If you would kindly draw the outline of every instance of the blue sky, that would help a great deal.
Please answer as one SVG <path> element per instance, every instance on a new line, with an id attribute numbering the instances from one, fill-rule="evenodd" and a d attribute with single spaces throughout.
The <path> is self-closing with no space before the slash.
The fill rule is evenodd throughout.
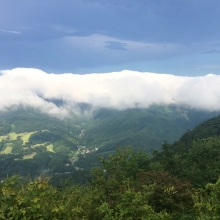
<path id="1" fill-rule="evenodd" d="M 130 70 L 192 76 L 203 75 L 211 73 L 220 75 L 220 0 L 115 0 L 21 0 L 0 0 L 0 69 L 10 69 L 18 67 L 35 68 L 49 72 L 60 73 L 68 72 L 75 73 L 83 73 L 120 71 L 125 69 Z"/>

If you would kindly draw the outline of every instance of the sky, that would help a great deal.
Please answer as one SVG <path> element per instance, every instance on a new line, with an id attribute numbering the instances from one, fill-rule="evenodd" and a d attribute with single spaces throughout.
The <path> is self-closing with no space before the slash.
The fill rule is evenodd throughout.
<path id="1" fill-rule="evenodd" d="M 0 0 L 0 70 L 11 70 L 15 68 L 32 68 L 44 71 L 48 73 L 70 73 L 79 74 L 121 72 L 126 69 L 139 72 L 146 72 L 170 74 L 178 76 L 203 76 L 210 74 L 220 75 L 220 0 L 115 0 L 21 0 Z M 31 72 L 32 75 L 37 73 Z"/>

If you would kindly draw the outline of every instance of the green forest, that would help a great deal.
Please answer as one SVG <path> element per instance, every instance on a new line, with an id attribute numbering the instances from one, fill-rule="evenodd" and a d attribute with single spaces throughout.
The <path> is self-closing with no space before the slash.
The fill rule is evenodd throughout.
<path id="1" fill-rule="evenodd" d="M 17 110 L 16 114 L 10 112 L 1 115 L 0 128 L 0 159 L 1 171 L 0 194 L 0 219 L 24 220 L 29 219 L 49 220 L 56 219 L 84 219 L 93 220 L 104 219 L 108 220 L 137 219 L 160 219 L 187 220 L 220 219 L 220 139 L 220 116 L 213 117 L 198 125 L 193 130 L 188 130 L 178 139 L 172 143 L 164 141 L 160 148 L 146 149 L 143 144 L 138 147 L 138 141 L 133 145 L 127 143 L 127 146 L 113 145 L 90 145 L 86 135 L 90 136 L 93 128 L 95 133 L 100 126 L 103 128 L 99 132 L 106 132 L 111 126 L 104 127 L 104 121 L 115 121 L 111 123 L 122 124 L 122 118 L 128 114 L 136 116 L 134 121 L 130 119 L 132 124 L 139 117 L 143 117 L 140 111 L 122 112 L 120 117 L 114 112 L 103 111 L 96 114 L 96 119 L 86 118 L 73 118 L 66 121 L 52 118 L 32 110 L 25 111 Z M 180 117 L 176 111 L 171 114 L 170 110 L 162 111 L 160 106 L 157 110 L 161 113 L 156 116 L 155 123 L 162 126 L 159 131 L 163 130 L 165 125 L 161 124 L 169 115 L 169 120 L 175 117 L 178 122 L 181 127 L 181 121 L 187 124 L 186 115 Z M 203 118 L 210 116 L 204 114 L 194 120 L 194 124 Z M 123 127 L 118 127 L 117 133 L 121 133 L 125 132 Z M 126 120 L 125 127 L 131 129 L 130 124 Z M 191 111 L 187 116 L 191 115 L 197 115 Z"/>
<path id="2" fill-rule="evenodd" d="M 89 220 L 94 219 L 117 220 L 133 219 L 148 220 L 166 219 L 191 220 L 220 219 L 220 181 L 219 177 L 220 171 L 220 115 L 206 121 L 196 126 L 193 130 L 189 130 L 178 140 L 171 144 L 164 142 L 160 150 L 155 149 L 150 152 L 135 148 L 129 147 L 119 147 L 114 154 L 106 155 L 98 157 L 99 161 L 98 165 L 93 167 L 91 171 L 87 170 L 77 170 L 64 174 L 50 175 L 46 173 L 35 177 L 14 175 L 2 180 L 0 186 L 0 219 L 71 219 L 82 219 Z M 36 138 L 42 137 L 42 144 L 49 140 L 58 141 L 57 137 L 48 133 L 41 132 L 37 132 L 28 141 L 35 144 Z M 4 126 L 5 131 L 10 128 Z M 69 143 L 65 143 L 67 147 Z"/>
<path id="3" fill-rule="evenodd" d="M 206 160 L 202 168 L 200 163 L 194 163 L 193 179 L 191 181 L 192 173 L 184 168 L 178 170 L 178 175 L 173 175 L 173 169 L 169 169 L 170 161 L 158 161 L 159 154 L 165 158 L 164 154 L 166 154 L 169 147 L 165 146 L 166 150 L 162 151 L 151 158 L 149 155 L 142 152 L 133 152 L 130 147 L 124 148 L 119 148 L 116 154 L 109 156 L 108 159 L 100 158 L 101 166 L 94 167 L 90 174 L 86 174 L 88 178 L 86 183 L 80 185 L 67 179 L 63 184 L 54 186 L 50 184 L 50 179 L 44 176 L 40 176 L 33 181 L 29 177 L 23 178 L 13 176 L 2 181 L 0 187 L 1 200 L 0 213 L 0 219 L 108 219 L 169 219 L 220 219 L 219 197 L 220 187 L 220 180 L 218 180 L 218 171 L 208 173 L 218 168 L 219 164 Z M 216 138 L 208 140 L 206 155 L 212 155 L 217 152 L 211 146 L 216 143 Z M 183 163 L 179 158 L 178 162 Z M 200 171 L 204 169 L 204 174 Z M 86 175 L 82 171 L 81 175 Z M 189 161 L 193 158 L 188 157 Z"/>

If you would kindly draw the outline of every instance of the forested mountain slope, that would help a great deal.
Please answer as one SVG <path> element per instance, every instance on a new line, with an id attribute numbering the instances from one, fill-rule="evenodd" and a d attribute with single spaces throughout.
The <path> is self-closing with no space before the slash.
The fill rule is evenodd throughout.
<path id="1" fill-rule="evenodd" d="M 191 110 L 186 108 L 181 108 L 177 106 L 152 106 L 147 109 L 132 109 L 123 111 L 119 111 L 110 109 L 103 109 L 94 113 L 94 118 L 91 125 L 86 128 L 82 141 L 85 145 L 90 144 L 93 146 L 99 146 L 97 151 L 90 154 L 81 155 L 79 161 L 76 162 L 77 166 L 88 169 L 98 162 L 97 156 L 106 155 L 113 153 L 117 147 L 131 146 L 135 149 L 143 149 L 149 152 L 153 149 L 160 149 L 163 142 L 165 141 L 170 144 L 179 139 L 186 130 L 191 129 L 200 123 L 210 118 L 219 114 L 218 112 L 208 112 L 195 110 Z"/>
<path id="2" fill-rule="evenodd" d="M 188 146 L 189 147 L 192 143 L 192 142 L 197 140 L 199 139 L 203 139 L 211 137 L 215 137 L 220 136 L 220 116 L 216 116 L 198 125 L 191 131 L 186 132 L 180 139 L 173 144 L 174 149 L 176 147 L 180 149 L 180 147 L 181 145 L 186 151 Z"/>
<path id="3" fill-rule="evenodd" d="M 15 173 L 23 176 L 29 174 L 35 176 L 41 173 L 65 173 L 74 171 L 76 169 L 91 169 L 97 162 L 100 155 L 108 155 L 115 152 L 118 147 L 131 146 L 135 149 L 143 149 L 149 152 L 152 149 L 160 149 L 161 144 L 165 140 L 171 143 L 177 140 L 187 129 L 191 129 L 200 122 L 205 120 L 218 114 L 217 112 L 206 112 L 191 110 L 174 106 L 152 106 L 147 109 L 130 109 L 121 111 L 112 109 L 99 109 L 93 110 L 90 105 L 82 104 L 78 106 L 81 110 L 81 114 L 73 115 L 62 119 L 51 117 L 33 109 L 29 109 L 19 108 L 15 110 L 5 111 L 0 113 L 0 164 L 1 168 L 0 177 L 2 178 Z"/>
<path id="4" fill-rule="evenodd" d="M 59 219 L 118 219 L 122 220 L 129 219 L 156 219 L 183 220 L 220 219 L 219 195 L 220 189 L 220 182 L 219 178 L 220 170 L 220 141 L 219 128 L 220 116 L 209 119 L 199 125 L 191 131 L 187 131 L 179 140 L 172 144 L 163 143 L 161 151 L 154 151 L 153 155 L 148 154 L 142 150 L 132 149 L 130 147 L 118 148 L 114 154 L 104 157 L 100 157 L 100 166 L 94 167 L 91 172 L 82 170 L 71 172 L 71 174 L 59 174 L 51 178 L 49 183 L 48 175 L 44 176 L 40 175 L 34 180 L 14 176 L 14 177 L 4 179 L 0 184 L 0 218 L 5 219 L 38 218 L 50 219 L 54 218 Z M 7 132 L 8 127 L 2 122 L 2 128 Z M 57 156 L 56 161 L 61 160 L 56 152 L 50 157 Z M 72 182 L 87 184 L 80 186 Z M 34 157 L 30 161 L 35 161 Z"/>
<path id="5" fill-rule="evenodd" d="M 165 143 L 163 146 L 162 151 L 158 151 L 154 152 L 155 155 L 154 160 L 160 163 L 167 170 L 174 175 L 176 175 L 185 180 L 191 181 L 194 185 L 198 187 L 205 186 L 209 182 L 215 183 L 219 177 L 220 173 L 220 116 L 210 119 L 200 124 L 191 131 L 187 131 L 180 139 L 171 145 Z"/>
<path id="6" fill-rule="evenodd" d="M 25 175 L 29 174 L 36 175 L 41 172 L 45 172 L 49 171 L 53 172 L 69 172 L 74 168 L 66 166 L 66 164 L 71 164 L 70 159 L 78 149 L 77 135 L 80 133 L 81 129 L 80 125 L 76 126 L 78 123 L 77 119 L 72 119 L 71 123 L 65 120 L 61 120 L 56 118 L 52 118 L 33 109 L 17 109 L 19 110 L 2 112 L 0 116 L 0 162 L 1 168 L 0 177 L 4 177 L 8 175 L 16 174 Z"/>

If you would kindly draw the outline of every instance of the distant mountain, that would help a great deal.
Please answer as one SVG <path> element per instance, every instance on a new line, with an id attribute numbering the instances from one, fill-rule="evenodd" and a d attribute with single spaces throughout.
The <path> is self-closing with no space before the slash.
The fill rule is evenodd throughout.
<path id="1" fill-rule="evenodd" d="M 180 138 L 183 133 L 188 129 L 191 129 L 203 121 L 218 114 L 217 112 L 205 112 L 180 108 L 176 106 L 152 106 L 147 109 L 132 109 L 121 111 L 110 109 L 101 109 L 94 112 L 94 116 L 87 128 L 82 139 L 85 145 L 93 145 L 105 151 L 113 149 L 118 146 L 132 146 L 136 148 L 140 148 L 149 150 L 152 149 L 159 149 L 165 140 L 169 143 L 172 143 Z"/>
<path id="2" fill-rule="evenodd" d="M 149 107 L 148 109 L 130 109 L 122 111 L 111 109 L 99 109 L 93 113 L 93 118 L 88 125 L 82 137 L 82 143 L 87 146 L 88 145 L 94 146 L 99 149 L 93 153 L 81 156 L 79 160 L 75 163 L 80 167 L 87 168 L 92 167 L 96 160 L 94 158 L 100 155 L 104 156 L 114 152 L 117 147 L 122 146 L 131 146 L 135 149 L 143 149 L 149 152 L 152 149 L 160 149 L 163 142 L 166 141 L 170 144 L 179 139 L 186 130 L 191 129 L 200 123 L 210 118 L 219 114 L 218 112 L 208 112 L 195 110 L 191 110 L 186 108 L 181 108 L 177 106 L 155 106 L 157 105 Z"/>
<path id="3" fill-rule="evenodd" d="M 24 109 L 20 108 L 15 110 L 0 112 L 0 178 L 16 173 L 23 176 L 29 174 L 33 176 L 43 173 L 68 173 L 78 169 L 91 169 L 97 161 L 97 156 L 102 155 L 108 155 L 116 150 L 116 148 L 122 146 L 131 146 L 135 149 L 142 149 L 149 151 L 152 149 L 159 149 L 164 140 L 172 143 L 177 140 L 187 129 L 191 129 L 201 122 L 219 114 L 216 112 L 207 112 L 187 109 L 174 106 L 152 106 L 147 109 L 130 109 L 121 111 L 112 109 L 95 109 L 84 103 L 77 106 L 82 114 L 71 115 L 67 118 L 63 119 L 54 118 L 33 109 Z"/>

